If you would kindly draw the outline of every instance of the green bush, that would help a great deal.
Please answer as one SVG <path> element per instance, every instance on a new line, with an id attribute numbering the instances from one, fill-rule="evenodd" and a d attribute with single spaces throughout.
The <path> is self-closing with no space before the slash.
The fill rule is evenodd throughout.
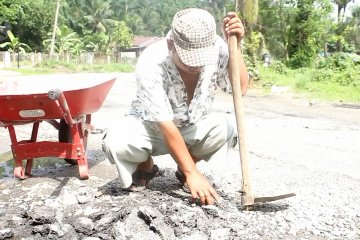
<path id="1" fill-rule="evenodd" d="M 349 54 L 343 53 L 335 53 L 330 56 L 324 59 L 320 60 L 316 66 L 316 68 L 321 69 L 343 70 L 351 69 L 351 68 L 355 67 L 355 63 L 353 59 L 351 58 Z"/>
<path id="2" fill-rule="evenodd" d="M 274 70 L 274 72 L 278 73 L 279 74 L 285 75 L 288 74 L 288 69 L 285 64 L 280 61 L 274 61 L 270 66 L 270 68 Z"/>
<path id="3" fill-rule="evenodd" d="M 312 67 L 314 63 L 314 57 L 312 53 L 310 52 L 300 51 L 295 54 L 295 55 L 291 57 L 291 59 L 287 61 L 286 65 L 291 68 L 294 69 L 310 67 Z"/>
<path id="4" fill-rule="evenodd" d="M 334 72 L 333 70 L 324 68 L 325 69 L 316 69 L 314 70 L 314 74 L 312 80 L 313 81 L 318 82 L 322 82 L 331 81 L 331 80 L 333 76 Z"/>
<path id="5" fill-rule="evenodd" d="M 321 82 L 331 82 L 336 83 L 341 86 L 345 86 L 360 87 L 360 66 L 354 57 L 346 53 L 336 53 L 324 59 L 320 59 L 317 64 L 315 69 L 312 81 Z"/>
<path id="6" fill-rule="evenodd" d="M 350 69 L 349 69 L 346 71 L 339 72 L 334 75 L 334 80 L 341 86 L 347 86 L 360 87 L 360 67 L 358 70 Z"/>

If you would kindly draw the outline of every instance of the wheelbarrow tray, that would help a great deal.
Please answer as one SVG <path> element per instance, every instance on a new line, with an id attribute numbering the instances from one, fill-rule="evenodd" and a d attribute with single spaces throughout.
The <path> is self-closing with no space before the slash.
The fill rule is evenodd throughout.
<path id="1" fill-rule="evenodd" d="M 64 74 L 66 75 L 46 76 L 34 76 L 9 78 L 0 82 L 0 125 L 25 123 L 38 120 L 63 119 L 63 113 L 55 101 L 51 100 L 48 96 L 48 91 L 52 89 L 59 89 L 63 92 L 73 118 L 93 113 L 98 111 L 115 81 L 115 77 L 101 74 Z"/>
<path id="2" fill-rule="evenodd" d="M 103 74 L 67 74 L 63 75 L 14 77 L 0 80 L 0 127 L 8 128 L 11 140 L 11 146 L 15 163 L 14 174 L 16 178 L 24 179 L 30 176 L 32 166 L 33 158 L 50 157 L 64 158 L 69 163 L 79 165 L 79 173 L 81 179 L 88 179 L 88 167 L 86 154 L 87 130 L 90 125 L 91 118 L 91 114 L 99 110 L 116 79 L 113 75 Z M 37 141 L 39 125 L 44 120 L 48 122 L 56 128 L 59 132 L 59 142 L 49 141 Z M 28 140 L 17 141 L 14 125 L 33 123 L 31 138 Z M 24 170 L 22 161 L 26 159 L 26 166 Z"/>

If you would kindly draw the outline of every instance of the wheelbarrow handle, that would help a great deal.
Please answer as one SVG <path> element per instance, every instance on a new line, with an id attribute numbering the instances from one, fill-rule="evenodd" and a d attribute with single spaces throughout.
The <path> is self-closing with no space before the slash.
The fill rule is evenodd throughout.
<path id="1" fill-rule="evenodd" d="M 48 97 L 58 103 L 61 110 L 62 110 L 64 118 L 67 124 L 71 126 L 75 124 L 76 122 L 72 117 L 71 113 L 69 108 L 65 97 L 63 92 L 59 89 L 53 89 L 48 92 Z"/>

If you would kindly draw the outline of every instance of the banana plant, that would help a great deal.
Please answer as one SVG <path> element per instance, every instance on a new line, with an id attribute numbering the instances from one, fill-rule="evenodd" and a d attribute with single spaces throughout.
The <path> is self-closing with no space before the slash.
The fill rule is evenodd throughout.
<path id="1" fill-rule="evenodd" d="M 72 48 L 77 44 L 81 42 L 82 41 L 78 38 L 77 33 L 72 31 L 72 29 L 68 28 L 68 27 L 64 25 L 59 28 L 58 26 L 56 29 L 56 39 L 54 48 L 58 53 L 58 54 L 63 56 L 68 53 L 72 52 Z M 51 32 L 49 32 L 48 35 L 50 38 L 43 41 L 44 46 L 48 48 L 50 48 L 51 40 L 52 42 L 51 36 Z"/>
<path id="2" fill-rule="evenodd" d="M 23 43 L 20 42 L 19 38 L 15 37 L 11 31 L 12 30 L 8 30 L 7 33 L 8 36 L 10 41 L 0 44 L 0 48 L 7 48 L 8 51 L 13 54 L 13 59 L 15 62 L 15 54 L 17 51 L 17 50 L 22 53 L 26 53 L 26 50 L 24 49 L 29 49 L 27 50 L 31 51 L 31 49 L 27 44 Z"/>

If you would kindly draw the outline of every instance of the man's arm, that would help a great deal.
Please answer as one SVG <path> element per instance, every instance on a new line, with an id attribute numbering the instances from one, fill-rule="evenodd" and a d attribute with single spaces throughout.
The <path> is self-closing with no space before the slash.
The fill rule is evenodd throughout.
<path id="1" fill-rule="evenodd" d="M 177 163 L 179 168 L 185 176 L 185 180 L 191 192 L 192 197 L 194 202 L 198 197 L 202 204 L 213 204 L 216 199 L 217 202 L 220 198 L 214 189 L 209 183 L 206 179 L 198 170 L 187 148 L 183 138 L 175 124 L 171 121 L 164 121 L 159 123 L 160 129 L 164 137 L 165 141 L 170 153 Z"/>

